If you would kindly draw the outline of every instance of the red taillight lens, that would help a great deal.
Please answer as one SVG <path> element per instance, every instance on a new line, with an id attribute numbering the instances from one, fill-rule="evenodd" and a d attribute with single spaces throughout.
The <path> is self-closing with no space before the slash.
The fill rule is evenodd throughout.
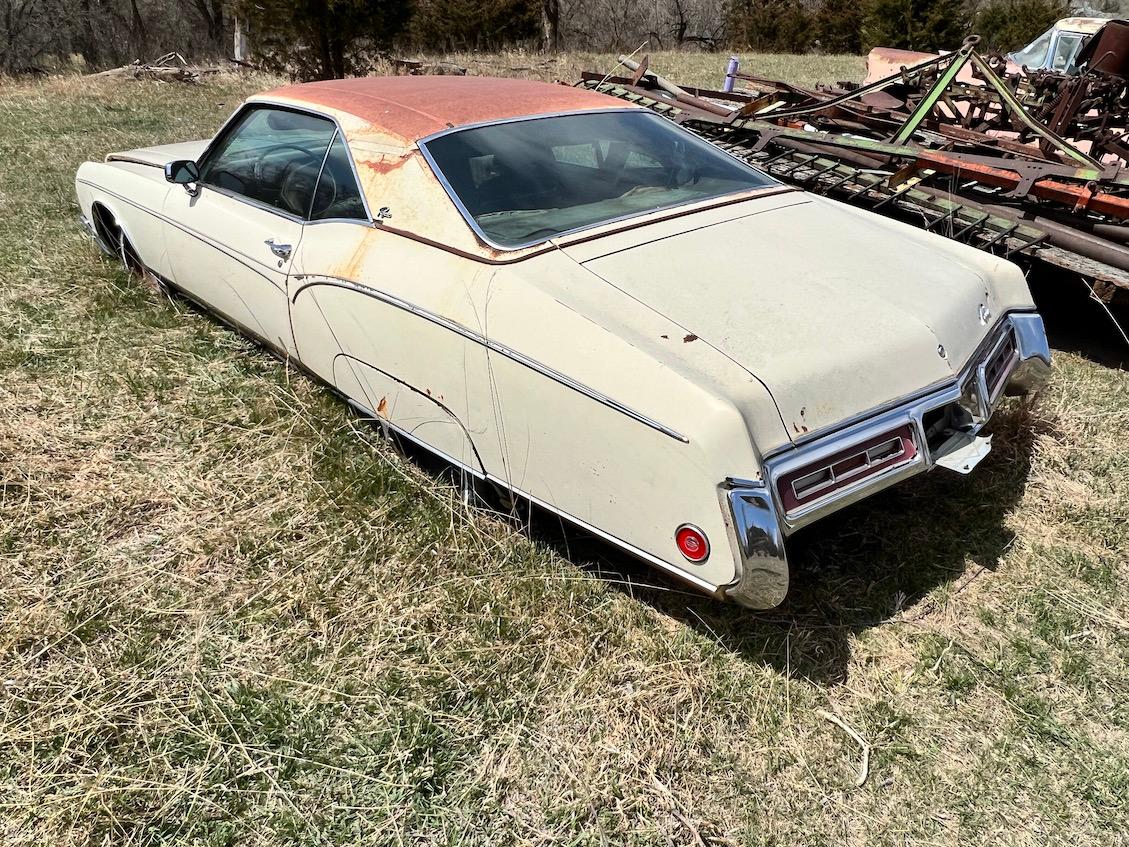
<path id="1" fill-rule="evenodd" d="M 684 557 L 692 563 L 702 563 L 709 557 L 709 545 L 708 540 L 702 531 L 691 525 L 682 525 L 676 531 L 675 538 L 677 546 Z"/>
<path id="2" fill-rule="evenodd" d="M 777 481 L 777 489 L 785 510 L 789 512 L 891 467 L 913 459 L 918 454 L 912 426 L 906 425 L 899 428 L 856 444 L 852 447 L 786 474 Z"/>

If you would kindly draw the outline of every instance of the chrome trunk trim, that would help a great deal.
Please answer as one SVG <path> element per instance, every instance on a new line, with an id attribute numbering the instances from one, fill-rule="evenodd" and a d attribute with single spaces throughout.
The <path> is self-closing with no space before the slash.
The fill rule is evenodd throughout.
<path id="1" fill-rule="evenodd" d="M 1027 393 L 1039 385 L 1049 372 L 1051 356 L 1041 317 L 1036 313 L 1010 313 L 1001 320 L 981 345 L 955 381 L 879 414 L 874 414 L 816 440 L 774 456 L 764 463 L 764 478 L 780 517 L 783 534 L 788 535 L 801 527 L 918 473 L 931 469 L 935 464 L 928 445 L 923 417 L 930 412 L 951 404 L 964 405 L 973 420 L 966 433 L 975 436 L 988 421 L 1005 393 Z M 780 499 L 776 483 L 784 475 L 827 458 L 906 424 L 911 426 L 918 450 L 914 457 L 831 493 L 826 497 L 787 512 Z M 987 385 L 986 368 L 1006 347 L 1013 337 L 1016 351 L 995 386 Z"/>
<path id="2" fill-rule="evenodd" d="M 738 555 L 736 563 L 736 579 L 721 589 L 726 598 L 751 609 L 770 609 L 780 604 L 787 594 L 789 583 L 789 569 L 781 524 L 777 514 L 774 499 L 763 482 L 729 478 L 721 485 L 721 495 L 725 506 L 727 518 L 731 520 Z"/>
<path id="3" fill-rule="evenodd" d="M 937 465 L 931 453 L 923 420 L 930 411 L 972 400 L 973 410 L 967 434 L 974 438 L 987 422 L 1004 394 L 1028 393 L 1038 387 L 1050 372 L 1051 354 L 1040 315 L 1032 312 L 1007 314 L 984 341 L 956 380 L 900 401 L 898 405 L 856 420 L 832 432 L 767 460 L 763 467 L 763 480 L 726 479 L 720 488 L 723 511 L 732 524 L 737 576 L 733 582 L 721 588 L 723 595 L 754 610 L 771 608 L 782 602 L 788 590 L 789 570 L 784 539 L 794 531 L 851 504 Z M 776 486 L 782 476 L 909 424 L 918 450 L 913 457 L 787 513 Z M 1014 338 L 1015 352 L 997 383 L 1007 388 L 988 394 L 984 368 Z"/>

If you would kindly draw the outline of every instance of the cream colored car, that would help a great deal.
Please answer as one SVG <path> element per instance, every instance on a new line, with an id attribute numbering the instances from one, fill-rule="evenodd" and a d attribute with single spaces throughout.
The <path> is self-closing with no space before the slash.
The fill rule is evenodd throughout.
<path id="1" fill-rule="evenodd" d="M 1005 70 L 1008 75 L 1020 74 L 1024 68 L 1034 71 L 1048 70 L 1064 74 L 1073 73 L 1076 69 L 1076 62 L 1085 43 L 1111 21 L 1101 18 L 1073 17 L 1060 20 L 1025 47 L 1005 56 Z M 899 73 L 902 68 L 909 68 L 935 59 L 949 50 L 935 53 L 878 47 L 872 49 L 867 56 L 867 72 L 862 84 L 869 84 Z M 976 77 L 971 66 L 967 66 L 958 73 L 957 79 L 962 82 L 982 85 L 983 81 Z"/>
<path id="2" fill-rule="evenodd" d="M 526 81 L 455 77 L 361 78 L 291 86 L 250 98 L 212 140 L 129 151 L 80 167 L 76 184 L 82 215 L 103 248 L 172 286 L 334 387 L 358 409 L 467 472 L 527 498 L 716 597 L 763 609 L 781 603 L 789 583 L 786 536 L 826 514 L 939 464 L 967 472 L 989 448 L 979 432 L 1005 393 L 1030 391 L 1050 367 L 1050 352 L 1024 278 L 1009 261 L 783 185 L 645 109 L 589 91 Z"/>

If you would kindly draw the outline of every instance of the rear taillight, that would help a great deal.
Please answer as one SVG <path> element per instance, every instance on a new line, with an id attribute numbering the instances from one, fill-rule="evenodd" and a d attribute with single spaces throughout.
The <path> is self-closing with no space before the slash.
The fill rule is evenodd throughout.
<path id="1" fill-rule="evenodd" d="M 696 527 L 685 523 L 677 529 L 675 535 L 675 541 L 682 555 L 689 561 L 696 564 L 704 562 L 708 558 L 710 550 L 708 540 L 703 532 Z"/>
<path id="2" fill-rule="evenodd" d="M 790 512 L 896 465 L 912 459 L 917 455 L 912 426 L 908 424 L 899 428 L 872 438 L 781 476 L 777 482 L 777 489 L 786 513 Z"/>
<path id="3" fill-rule="evenodd" d="M 1005 385 L 1006 379 L 1014 365 L 1018 360 L 1018 350 L 1014 333 L 1009 331 L 987 362 L 984 367 L 984 385 L 987 395 L 984 399 L 986 403 L 991 404 L 997 399 L 1002 392 Z"/>

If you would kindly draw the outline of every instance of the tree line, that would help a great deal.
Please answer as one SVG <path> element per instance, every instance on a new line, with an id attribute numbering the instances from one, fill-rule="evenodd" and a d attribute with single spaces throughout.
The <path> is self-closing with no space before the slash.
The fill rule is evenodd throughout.
<path id="1" fill-rule="evenodd" d="M 649 49 L 740 49 L 770 52 L 858 53 L 877 45 L 923 50 L 955 49 L 970 32 L 978 32 L 992 48 L 1015 49 L 1073 10 L 1066 0 L 0 0 L 0 71 L 19 74 L 71 63 L 98 70 L 175 51 L 195 61 L 230 56 L 235 22 L 246 32 L 257 62 L 302 78 L 331 77 L 363 72 L 375 56 L 394 52 L 492 50 L 514 47 L 551 50 L 632 51 L 646 40 Z M 1118 14 L 1121 2 L 1099 0 L 1085 11 Z"/>

